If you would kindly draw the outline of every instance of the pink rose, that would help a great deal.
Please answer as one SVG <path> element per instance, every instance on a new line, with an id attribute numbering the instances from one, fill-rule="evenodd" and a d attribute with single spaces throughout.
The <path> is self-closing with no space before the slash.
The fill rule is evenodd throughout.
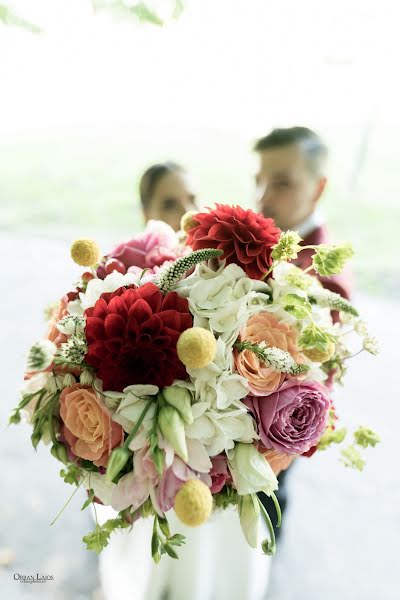
<path id="1" fill-rule="evenodd" d="M 60 396 L 60 415 L 63 422 L 61 433 L 74 455 L 80 458 L 91 461 L 98 466 L 106 466 L 109 457 L 114 447 L 122 445 L 124 438 L 124 430 L 120 425 L 111 420 L 110 412 L 100 399 L 92 387 L 76 384 L 63 390 Z"/>
<path id="2" fill-rule="evenodd" d="M 231 477 L 227 465 L 227 459 L 225 455 L 217 455 L 211 459 L 212 461 L 212 467 L 209 473 L 212 479 L 212 482 L 210 490 L 213 495 L 220 492 L 226 483 L 231 481 Z"/>
<path id="3" fill-rule="evenodd" d="M 306 452 L 319 441 L 326 428 L 329 410 L 331 405 L 328 389 L 318 382 L 310 381 L 301 381 L 293 379 L 285 381 L 277 391 L 263 397 L 248 396 L 244 401 L 255 417 L 261 441 L 267 449 L 274 449 L 282 453 L 292 455 Z"/>

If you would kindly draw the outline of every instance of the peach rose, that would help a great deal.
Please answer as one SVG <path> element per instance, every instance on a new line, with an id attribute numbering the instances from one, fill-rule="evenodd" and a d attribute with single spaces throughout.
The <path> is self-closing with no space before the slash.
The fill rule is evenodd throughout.
<path id="1" fill-rule="evenodd" d="M 279 452 L 273 449 L 271 449 L 264 452 L 263 455 L 271 467 L 275 475 L 278 476 L 280 472 L 287 469 L 296 457 L 296 455 L 287 455 Z"/>
<path id="2" fill-rule="evenodd" d="M 56 326 L 57 322 L 61 320 L 65 316 L 68 314 L 67 308 L 69 300 L 68 296 L 64 295 L 60 301 L 58 308 L 54 311 L 53 316 L 50 321 L 49 326 L 46 337 L 51 341 L 56 344 L 58 348 L 67 340 L 67 336 L 59 331 Z"/>
<path id="3" fill-rule="evenodd" d="M 63 390 L 60 396 L 60 413 L 63 423 L 62 433 L 66 441 L 75 455 L 80 458 L 91 461 L 98 466 L 106 466 L 109 457 L 114 447 L 122 445 L 124 438 L 124 430 L 120 425 L 111 420 L 110 412 L 100 399 L 92 387 L 76 384 Z"/>
<path id="4" fill-rule="evenodd" d="M 305 362 L 297 346 L 297 331 L 291 327 L 278 321 L 269 312 L 260 312 L 249 319 L 244 328 L 241 330 L 240 339 L 258 343 L 265 341 L 269 347 L 277 347 L 290 353 L 296 362 Z M 239 352 L 235 352 L 235 362 L 237 371 L 248 380 L 250 393 L 256 396 L 264 396 L 269 393 L 276 391 L 286 377 L 286 374 L 278 372 L 268 367 L 257 358 L 254 352 L 247 350 Z"/>

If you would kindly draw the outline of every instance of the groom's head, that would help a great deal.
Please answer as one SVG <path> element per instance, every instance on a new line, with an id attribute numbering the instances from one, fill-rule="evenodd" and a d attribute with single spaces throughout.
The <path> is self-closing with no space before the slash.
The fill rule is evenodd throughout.
<path id="1" fill-rule="evenodd" d="M 266 216 L 274 218 L 278 226 L 283 230 L 294 229 L 313 213 L 326 184 L 325 167 L 327 155 L 327 148 L 316 133 L 305 127 L 278 128 L 256 142 L 254 149 L 259 154 L 259 165 L 256 177 L 257 189 L 257 209 Z"/>

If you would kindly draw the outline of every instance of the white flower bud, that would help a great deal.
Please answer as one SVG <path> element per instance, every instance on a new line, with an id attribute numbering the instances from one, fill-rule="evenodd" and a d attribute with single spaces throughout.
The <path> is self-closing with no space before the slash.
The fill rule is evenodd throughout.
<path id="1" fill-rule="evenodd" d="M 94 373 L 90 370 L 88 369 L 84 369 L 80 375 L 80 383 L 83 385 L 92 385 L 94 381 L 95 377 Z"/>
<path id="2" fill-rule="evenodd" d="M 76 383 L 75 377 L 72 374 L 68 373 L 64 375 L 62 382 L 62 387 L 65 388 L 70 387 Z"/>
<path id="3" fill-rule="evenodd" d="M 63 377 L 61 376 L 57 376 L 53 375 L 51 376 L 50 376 L 46 383 L 45 388 L 46 390 L 52 394 L 54 394 L 58 391 L 60 391 L 63 387 Z"/>

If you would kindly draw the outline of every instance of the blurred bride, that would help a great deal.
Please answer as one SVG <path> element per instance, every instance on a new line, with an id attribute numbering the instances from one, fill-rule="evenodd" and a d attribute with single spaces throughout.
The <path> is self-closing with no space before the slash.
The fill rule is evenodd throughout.
<path id="1" fill-rule="evenodd" d="M 270 559 L 262 553 L 260 545 L 256 550 L 250 547 L 244 537 L 236 509 L 217 510 L 205 525 L 197 528 L 186 527 L 177 518 L 172 509 L 167 515 L 172 533 L 182 533 L 186 538 L 186 543 L 178 549 L 179 559 L 175 560 L 165 554 L 157 565 L 151 558 L 152 519 L 141 519 L 134 524 L 132 531 L 124 530 L 114 533 L 107 548 L 100 554 L 100 577 L 105 600 L 262 600 L 266 594 L 270 564 Z M 139 187 L 141 204 L 145 220 L 155 219 L 164 221 L 176 231 L 180 228 L 181 217 L 189 210 L 197 210 L 196 196 L 185 168 L 173 162 L 152 165 L 142 176 Z M 96 505 L 98 519 L 101 524 L 116 514 L 111 507 Z"/>

